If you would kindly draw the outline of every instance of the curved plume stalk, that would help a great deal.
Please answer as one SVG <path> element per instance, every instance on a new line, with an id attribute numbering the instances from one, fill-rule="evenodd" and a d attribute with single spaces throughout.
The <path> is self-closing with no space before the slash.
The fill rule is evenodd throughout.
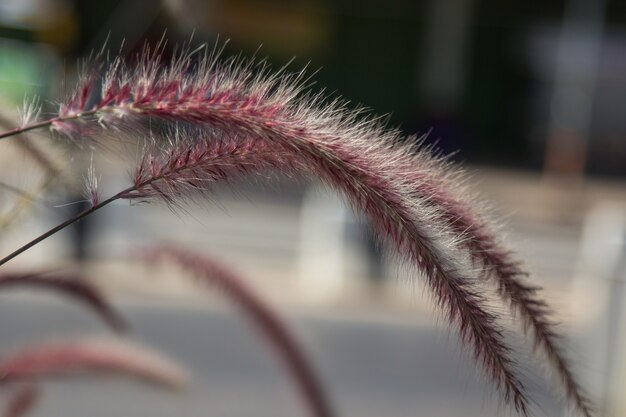
<path id="1" fill-rule="evenodd" d="M 127 376 L 145 382 L 171 389 L 177 390 L 186 385 L 187 381 L 187 375 L 179 366 L 152 351 L 140 346 L 126 342 L 114 341 L 78 341 L 56 344 L 49 344 L 36 347 L 23 348 L 13 355 L 0 359 L 0 384 L 13 383 L 26 380 L 31 381 L 54 377 L 63 377 L 96 374 L 106 374 Z"/>
<path id="2" fill-rule="evenodd" d="M 22 417 L 28 415 L 30 411 L 34 408 L 40 396 L 40 390 L 32 383 L 28 382 L 25 384 L 18 387 L 11 394 L 7 402 L 7 404 L 2 415 L 4 417 Z"/>
<path id="3" fill-rule="evenodd" d="M 122 198 L 142 198 L 159 197 L 171 204 L 175 203 L 184 191 L 207 189 L 203 182 L 229 178 L 236 174 L 254 173 L 263 168 L 276 167 L 282 172 L 307 173 L 323 178 L 332 186 L 342 191 L 358 211 L 363 212 L 382 238 L 386 239 L 396 246 L 398 252 L 423 271 L 438 303 L 452 323 L 457 324 L 463 341 L 472 346 L 475 354 L 491 377 L 504 391 L 505 398 L 513 403 L 520 412 L 527 413 L 527 403 L 522 386 L 514 372 L 509 348 L 503 341 L 501 328 L 496 324 L 495 316 L 487 310 L 483 297 L 475 290 L 473 281 L 462 275 L 441 239 L 445 232 L 432 226 L 438 224 L 431 212 L 417 201 L 408 200 L 405 191 L 392 179 L 401 177 L 410 165 L 400 163 L 408 158 L 406 149 L 395 150 L 388 147 L 336 141 L 333 146 L 316 143 L 300 144 L 297 148 L 280 142 L 270 143 L 262 138 L 247 137 L 223 142 L 215 139 L 196 140 L 192 146 L 183 138 L 181 147 L 174 147 L 163 157 L 148 155 L 142 160 L 136 171 L 133 190 L 125 194 Z"/>
<path id="4" fill-rule="evenodd" d="M 145 252 L 145 257 L 149 259 L 162 258 L 170 260 L 193 273 L 201 282 L 214 288 L 239 307 L 278 353 L 281 360 L 283 360 L 309 406 L 312 417 L 331 417 L 335 415 L 325 393 L 323 388 L 305 354 L 287 328 L 276 314 L 234 274 L 214 260 L 205 256 L 201 256 L 185 250 L 169 247 L 153 248 Z"/>
<path id="5" fill-rule="evenodd" d="M 22 417 L 28 415 L 30 411 L 34 408 L 40 396 L 40 391 L 33 383 L 27 382 L 27 383 L 16 388 L 10 395 L 3 413 L 2 414 L 3 417 Z"/>
<path id="6" fill-rule="evenodd" d="M 116 332 L 124 333 L 128 330 L 128 326 L 124 319 L 115 310 L 107 301 L 105 296 L 95 287 L 79 276 L 46 274 L 38 273 L 2 273 L 0 276 L 0 290 L 7 287 L 26 287 L 39 288 L 54 291 L 82 302 L 92 310 L 108 325 Z"/>

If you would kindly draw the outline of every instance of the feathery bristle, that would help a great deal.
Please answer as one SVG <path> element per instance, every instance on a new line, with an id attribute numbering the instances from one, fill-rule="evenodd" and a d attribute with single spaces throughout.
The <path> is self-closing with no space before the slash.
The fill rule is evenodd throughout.
<path id="1" fill-rule="evenodd" d="M 98 180 L 96 173 L 93 156 L 93 153 L 92 155 L 89 168 L 87 172 L 87 176 L 85 182 L 85 195 L 91 206 L 95 206 L 99 203 Z"/>
<path id="2" fill-rule="evenodd" d="M 440 169 L 432 169 L 432 164 L 443 163 L 431 158 L 428 162 L 421 156 L 420 163 L 427 168 L 418 170 L 410 175 L 410 181 L 420 185 L 414 189 L 419 197 L 426 199 L 437 209 L 437 215 L 449 225 L 453 232 L 462 237 L 461 244 L 469 250 L 473 261 L 483 267 L 482 275 L 494 281 L 501 298 L 510 305 L 513 312 L 519 312 L 526 332 L 532 333 L 535 347 L 543 350 L 556 374 L 561 380 L 566 393 L 583 416 L 589 417 L 593 416 L 591 403 L 578 383 L 560 346 L 562 336 L 556 331 L 556 326 L 550 319 L 551 312 L 547 303 L 539 297 L 540 288 L 526 282 L 527 272 L 523 270 L 520 262 L 515 259 L 513 254 L 500 242 L 488 221 L 473 208 L 464 190 L 456 191 L 462 187 L 454 184 L 459 182 L 458 174 L 448 168 L 447 179 L 432 174 L 444 171 Z"/>
<path id="3" fill-rule="evenodd" d="M 24 99 L 24 103 L 19 115 L 20 117 L 20 126 L 25 126 L 29 124 L 38 119 L 41 112 L 41 105 L 40 101 L 38 97 L 35 97 L 31 99 Z"/>

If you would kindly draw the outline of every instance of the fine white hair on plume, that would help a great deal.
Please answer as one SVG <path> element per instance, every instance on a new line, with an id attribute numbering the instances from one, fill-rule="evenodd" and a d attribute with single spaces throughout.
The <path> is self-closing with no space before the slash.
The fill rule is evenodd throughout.
<path id="1" fill-rule="evenodd" d="M 31 98 L 25 97 L 24 100 L 23 105 L 19 112 L 20 127 L 26 126 L 34 121 L 38 120 L 41 112 L 41 104 L 38 96 L 35 96 Z"/>
<path id="2" fill-rule="evenodd" d="M 97 175 L 94 160 L 94 156 L 92 151 L 89 167 L 86 176 L 84 183 L 84 190 L 85 196 L 87 200 L 91 206 L 96 206 L 99 201 L 99 194 L 98 189 L 99 179 Z"/>

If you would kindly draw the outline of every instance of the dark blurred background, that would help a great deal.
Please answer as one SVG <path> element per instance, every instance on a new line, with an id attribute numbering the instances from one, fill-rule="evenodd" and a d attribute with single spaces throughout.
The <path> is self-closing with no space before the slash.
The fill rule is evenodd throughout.
<path id="1" fill-rule="evenodd" d="M 429 133 L 446 152 L 458 151 L 457 158 L 471 162 L 547 170 L 563 174 L 585 174 L 623 177 L 626 173 L 626 122 L 621 114 L 626 105 L 626 5 L 620 1 L 552 1 L 511 4 L 487 0 L 401 1 L 205 1 L 195 0 L 135 1 L 3 0 L 0 4 L 0 83 L 19 102 L 25 91 L 34 91 L 50 98 L 49 82 L 90 52 L 99 49 L 108 37 L 111 49 L 115 51 L 124 39 L 123 53 L 135 51 L 146 42 L 157 42 L 166 30 L 171 45 L 188 40 L 193 29 L 197 41 L 215 42 L 218 36 L 230 40 L 226 54 L 256 52 L 278 66 L 295 57 L 294 70 L 309 62 L 310 70 L 320 70 L 315 77 L 317 84 L 350 100 L 368 106 L 380 114 L 390 114 L 390 123 L 412 133 Z"/>
<path id="2" fill-rule="evenodd" d="M 567 337 L 566 348 L 603 416 L 626 416 L 626 183 L 626 1 L 578 0 L 531 2 L 501 2 L 490 0 L 386 1 L 136 0 L 0 0 L 0 98 L 4 109 L 20 107 L 25 96 L 38 95 L 51 110 L 66 85 L 73 86 L 80 60 L 105 45 L 130 59 L 147 43 L 154 44 L 166 34 L 169 50 L 183 42 L 226 44 L 223 56 L 256 54 L 278 69 L 293 59 L 291 70 L 307 67 L 316 88 L 368 107 L 408 134 L 428 134 L 428 140 L 474 173 L 470 181 L 498 215 L 507 218 L 508 243 L 520 254 L 553 307 Z M 178 356 L 199 375 L 193 395 L 177 400 L 110 384 L 95 390 L 86 385 L 55 385 L 38 412 L 42 415 L 186 415 L 261 416 L 304 415 L 278 368 L 239 326 L 237 318 L 199 297 L 195 288 L 130 265 L 126 256 L 138 247 L 164 239 L 207 250 L 232 263 L 250 278 L 251 285 L 286 312 L 312 354 L 342 416 L 501 416 L 505 412 L 474 365 L 446 332 L 444 321 L 434 319 L 432 301 L 404 268 L 381 254 L 368 233 L 337 198 L 320 186 L 287 182 L 280 187 L 259 189 L 256 185 L 237 184 L 235 195 L 217 192 L 216 205 L 194 206 L 177 215 L 158 205 L 136 209 L 123 204 L 111 205 L 74 231 L 63 232 L 15 260 L 24 267 L 74 264 L 77 258 L 91 277 L 124 300 L 121 304 L 144 339 Z M 62 303 L 28 294 L 9 297 L 0 304 L 1 348 L 57 331 L 74 332 L 94 327 Z M 67 217 L 81 196 L 51 188 L 20 222 L 14 221 L 16 195 L 0 189 L 0 249 L 6 253 Z M 9 140 L 0 143 L 0 173 L 3 182 L 39 195 L 38 179 L 20 174 L 27 158 L 9 149 Z M 526 377 L 539 415 L 569 415 L 565 404 L 553 398 L 538 366 L 531 365 Z M 104 157 L 96 161 L 105 193 L 127 183 L 124 171 Z M 60 154 L 61 166 L 74 173 L 79 184 L 86 164 Z M 174 298 L 176 309 L 162 300 Z M 159 302 L 147 304 L 144 295 Z"/>

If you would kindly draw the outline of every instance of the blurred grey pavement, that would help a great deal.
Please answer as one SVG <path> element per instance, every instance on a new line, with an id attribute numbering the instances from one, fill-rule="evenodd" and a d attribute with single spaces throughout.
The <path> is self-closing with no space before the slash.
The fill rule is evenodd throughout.
<path id="1" fill-rule="evenodd" d="M 199 252 L 208 251 L 241 273 L 256 290 L 288 320 L 317 365 L 340 416 L 496 416 L 515 414 L 499 403 L 497 395 L 435 310 L 423 285 L 407 271 L 384 259 L 386 280 L 375 285 L 368 281 L 367 257 L 350 214 L 337 199 L 320 190 L 303 194 L 300 188 L 287 184 L 271 189 L 250 185 L 238 187 L 235 193 L 219 190 L 213 202 L 190 206 L 174 214 L 166 207 L 155 205 L 140 208 L 114 204 L 94 216 L 89 226 L 93 231 L 88 247 L 93 258 L 82 267 L 83 272 L 106 290 L 127 315 L 141 340 L 177 358 L 193 372 L 196 382 L 189 393 L 177 397 L 118 381 L 56 382 L 46 385 L 44 398 L 36 416 L 193 415 L 245 416 L 292 416 L 307 415 L 276 358 L 238 313 L 217 297 L 199 292 L 192 282 L 180 279 L 180 272 L 165 265 L 144 266 L 127 260 L 134 251 L 158 241 L 178 242 Z M 594 239 L 593 217 L 610 220 L 609 229 L 620 233 L 616 222 L 605 213 L 625 213 L 626 191 L 609 183 L 567 183 L 525 174 L 481 169 L 472 181 L 498 215 L 509 214 L 504 230 L 509 231 L 507 240 L 519 253 L 555 310 L 568 339 L 567 350 L 583 380 L 598 399 L 616 409 L 615 399 L 606 403 L 604 396 L 621 385 L 623 359 L 618 346 L 623 343 L 623 333 L 608 327 L 607 292 L 621 270 L 599 272 L 587 258 L 607 262 L 585 246 L 585 240 Z M 0 295 L 0 350 L 70 334 L 101 332 L 103 328 L 82 309 L 48 295 L 10 292 Z M 538 416 L 568 415 L 538 364 L 518 337 L 510 339 L 520 350 L 519 362 Z M 65 265 L 56 261 L 68 252 L 69 232 L 64 232 L 17 259 L 10 267 Z M 24 229 L 12 231 L 14 238 L 2 239 L 3 249 L 47 226 L 27 222 Z M 304 250 L 307 268 L 319 272 L 319 289 L 311 285 L 311 278 L 301 265 Z M 302 225 L 308 215 L 303 205 L 313 205 L 313 231 Z M 611 235 L 601 231 L 600 245 L 590 245 L 608 256 L 601 243 Z M 609 376 L 606 357 L 611 354 L 616 365 Z M 308 237 L 327 239 L 320 244 L 302 243 Z M 45 211 L 48 223 L 58 222 Z"/>
<path id="2" fill-rule="evenodd" d="M 43 385 L 43 396 L 34 416 L 174 416 L 306 416 L 307 412 L 276 357 L 249 327 L 242 317 L 217 308 L 193 308 L 155 303 L 141 306 L 117 302 L 129 319 L 139 339 L 176 359 L 190 370 L 194 380 L 190 390 L 179 395 L 148 388 L 118 379 L 94 378 L 49 382 Z M 488 387 L 467 354 L 459 349 L 454 335 L 414 314 L 392 314 L 371 320 L 353 313 L 323 314 L 288 311 L 288 321 L 314 362 L 340 416 L 378 417 L 383 416 L 487 416 L 514 415 L 504 406 L 498 405 L 497 395 Z M 63 304 L 49 296 L 36 302 L 28 295 L 3 296 L 0 305 L 0 327 L 3 333 L 0 348 L 4 351 L 59 335 L 68 338 L 72 335 L 102 333 L 102 327 L 79 307 Z M 527 378 L 530 397 L 541 406 L 537 415 L 558 416 L 559 404 L 550 397 L 545 383 L 536 375 Z"/>

